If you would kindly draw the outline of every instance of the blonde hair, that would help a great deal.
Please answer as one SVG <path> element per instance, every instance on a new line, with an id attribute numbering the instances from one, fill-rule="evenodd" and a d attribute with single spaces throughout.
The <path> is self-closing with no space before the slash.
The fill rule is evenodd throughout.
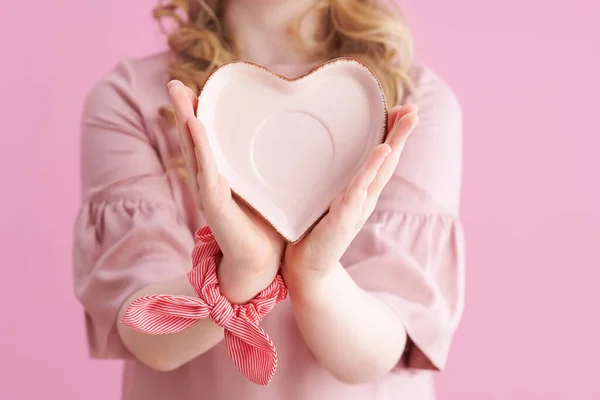
<path id="1" fill-rule="evenodd" d="M 390 10 L 377 2 L 385 0 L 315 0 L 315 5 L 301 15 L 289 29 L 288 33 L 294 44 L 312 61 L 322 62 L 339 57 L 349 57 L 357 59 L 368 65 L 380 80 L 388 105 L 397 105 L 406 93 L 414 90 L 408 72 L 413 62 L 413 45 L 411 35 L 398 10 Z M 181 81 L 198 94 L 209 75 L 217 67 L 237 59 L 236 45 L 233 38 L 228 36 L 223 23 L 224 0 L 169 0 L 160 2 L 154 10 L 154 17 L 168 36 L 168 45 L 175 58 L 168 68 L 170 77 Z M 304 39 L 300 32 L 303 21 L 309 14 L 317 15 L 322 23 L 316 39 Z M 174 125 L 174 116 L 171 108 L 163 107 L 158 112 Z M 170 34 L 164 23 L 170 21 L 175 25 Z"/>

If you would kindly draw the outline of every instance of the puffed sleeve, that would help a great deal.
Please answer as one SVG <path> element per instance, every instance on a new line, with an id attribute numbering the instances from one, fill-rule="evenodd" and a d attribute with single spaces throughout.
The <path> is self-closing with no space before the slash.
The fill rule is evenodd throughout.
<path id="1" fill-rule="evenodd" d="M 135 78 L 132 66 L 124 61 L 91 90 L 86 99 L 82 119 L 81 175 L 82 179 L 83 202 L 77 216 L 74 233 L 74 287 L 76 295 L 84 310 L 90 356 L 97 358 L 128 358 L 130 354 L 122 343 L 116 329 L 116 320 L 119 309 L 129 296 L 142 287 L 167 280 L 186 273 L 191 267 L 190 255 L 193 247 L 193 235 L 178 213 L 164 169 L 145 128 L 137 102 Z"/>
<path id="2" fill-rule="evenodd" d="M 398 367 L 403 368 L 440 370 L 444 368 L 453 337 L 463 312 L 465 269 L 464 240 L 459 218 L 459 203 L 461 180 L 462 138 L 462 120 L 460 107 L 452 91 L 432 72 L 425 70 L 418 77 L 417 92 L 412 101 L 419 106 L 420 123 L 407 142 L 398 168 L 382 195 L 374 213 L 355 240 L 345 265 L 350 274 L 360 286 L 376 295 L 393 308 L 404 325 L 408 336 L 407 348 Z"/>

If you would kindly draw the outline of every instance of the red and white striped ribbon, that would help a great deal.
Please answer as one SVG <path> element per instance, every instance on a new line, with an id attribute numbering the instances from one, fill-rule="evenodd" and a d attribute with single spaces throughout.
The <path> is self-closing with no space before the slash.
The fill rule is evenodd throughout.
<path id="1" fill-rule="evenodd" d="M 281 275 L 277 274 L 276 279 L 266 288 L 247 304 L 231 304 L 220 292 L 216 274 L 217 260 L 221 253 L 220 249 L 209 227 L 200 228 L 196 234 L 196 244 L 192 256 L 193 268 L 187 276 L 199 297 L 164 295 L 153 295 L 140 297 L 132 302 L 125 312 L 122 321 L 127 326 L 145 333 L 159 335 L 179 332 L 191 326 L 201 319 L 210 318 L 217 324 L 224 328 L 225 343 L 232 360 L 240 372 L 252 382 L 262 385 L 268 385 L 274 376 L 278 361 L 275 346 L 267 334 L 259 325 L 263 317 L 270 312 L 275 305 L 286 298 L 287 290 Z"/>

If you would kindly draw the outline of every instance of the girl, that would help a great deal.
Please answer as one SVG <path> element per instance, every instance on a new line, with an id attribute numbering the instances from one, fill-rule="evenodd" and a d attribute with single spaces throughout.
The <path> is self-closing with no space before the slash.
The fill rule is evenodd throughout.
<path id="1" fill-rule="evenodd" d="M 464 305 L 464 257 L 462 232 L 458 220 L 461 167 L 462 125 L 459 105 L 449 88 L 431 70 L 411 62 L 411 40 L 405 27 L 388 7 L 371 0 L 173 0 L 155 9 L 156 19 L 176 22 L 169 39 L 170 51 L 141 59 L 123 61 L 90 92 L 84 108 L 82 135 L 82 181 L 84 201 L 75 226 L 75 291 L 85 310 L 90 354 L 94 357 L 126 359 L 123 389 L 124 400 L 317 399 L 396 399 L 427 400 L 434 398 L 431 371 L 443 369 Z M 243 59 L 262 64 L 287 77 L 302 75 L 324 61 L 340 56 L 354 57 L 368 64 L 380 78 L 389 105 L 400 105 L 389 110 L 387 143 L 378 146 L 344 193 L 335 200 L 328 215 L 297 245 L 287 245 L 263 220 L 233 197 L 228 184 L 216 169 L 201 122 L 195 119 L 196 96 L 211 70 L 229 61 Z M 248 381 L 236 369 L 223 342 L 223 329 L 209 317 L 180 332 L 166 335 L 148 335 L 125 325 L 121 319 L 133 300 L 146 295 L 199 295 L 188 279 L 195 231 L 208 224 L 222 252 L 217 269 L 219 290 L 231 304 L 245 304 L 270 285 L 281 270 L 290 296 L 275 307 L 260 324 L 276 344 L 279 358 L 277 373 L 268 387 Z"/>

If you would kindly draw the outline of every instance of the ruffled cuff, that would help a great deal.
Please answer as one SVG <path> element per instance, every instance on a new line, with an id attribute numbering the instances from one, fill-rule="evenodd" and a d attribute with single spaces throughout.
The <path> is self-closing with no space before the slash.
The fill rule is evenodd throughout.
<path id="1" fill-rule="evenodd" d="M 359 234 L 355 254 L 362 254 L 346 261 L 347 270 L 359 286 L 376 296 L 393 309 L 404 326 L 408 337 L 406 351 L 396 369 L 435 370 L 444 370 L 455 333 L 463 313 L 464 301 L 465 264 L 463 231 L 457 219 L 448 215 L 430 214 L 418 215 L 396 212 L 374 213 L 370 225 Z"/>

